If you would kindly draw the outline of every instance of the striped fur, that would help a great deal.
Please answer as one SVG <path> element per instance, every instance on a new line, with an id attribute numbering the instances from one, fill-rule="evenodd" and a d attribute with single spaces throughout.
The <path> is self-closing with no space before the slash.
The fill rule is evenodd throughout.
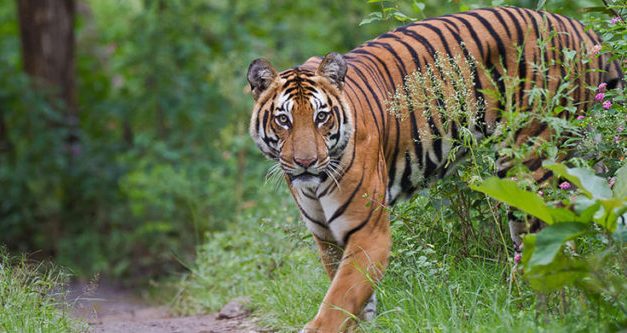
<path id="1" fill-rule="evenodd" d="M 584 28 L 578 21 L 556 14 L 511 7 L 481 9 L 428 19 L 396 29 L 362 45 L 342 56 L 331 54 L 324 58 L 312 58 L 303 65 L 278 73 L 266 61 L 258 60 L 251 64 L 248 77 L 256 102 L 252 115 L 250 133 L 262 152 L 280 164 L 305 223 L 314 235 L 320 248 L 322 260 L 332 280 L 331 286 L 315 319 L 306 326 L 307 331 L 336 332 L 349 325 L 346 313 L 336 309 L 341 308 L 351 313 L 359 313 L 372 293 L 372 286 L 364 275 L 375 281 L 379 279 L 387 263 L 390 246 L 389 217 L 381 207 L 412 195 L 427 180 L 446 175 L 446 158 L 453 147 L 448 143 L 458 135 L 456 129 L 445 128 L 439 114 L 424 115 L 424 110 L 408 110 L 406 121 L 387 113 L 385 100 L 406 84 L 406 76 L 434 64 L 436 53 L 476 60 L 478 67 L 474 81 L 474 98 L 485 102 L 484 111 L 475 115 L 471 130 L 480 138 L 491 135 L 501 119 L 502 104 L 492 96 L 481 93 L 487 90 L 505 91 L 504 75 L 522 78 L 514 94 L 513 104 L 520 110 L 534 112 L 527 93 L 533 87 L 542 87 L 554 92 L 561 83 L 565 74 L 563 66 L 553 65 L 548 68 L 548 77 L 541 77 L 533 66 L 542 60 L 565 62 L 563 49 L 575 50 L 582 57 L 587 56 L 588 50 L 601 42 L 597 34 Z M 623 82 L 619 64 L 608 61 L 607 56 L 598 56 L 587 62 L 576 62 L 575 71 L 581 75 L 571 96 L 580 113 L 590 107 L 593 97 L 588 87 L 604 82 L 614 86 Z M 548 137 L 551 130 L 538 122 L 519 131 L 517 142 L 521 144 L 534 137 Z M 527 165 L 534 171 L 540 166 L 535 157 Z M 541 38 L 549 44 L 543 51 L 537 47 Z"/>

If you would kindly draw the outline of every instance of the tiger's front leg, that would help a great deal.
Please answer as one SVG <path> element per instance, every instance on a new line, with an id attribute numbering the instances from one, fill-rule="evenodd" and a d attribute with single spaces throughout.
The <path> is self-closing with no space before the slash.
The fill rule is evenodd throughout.
<path id="1" fill-rule="evenodd" d="M 374 284 L 380 280 L 387 265 L 391 246 L 391 240 L 388 216 L 384 209 L 375 205 L 370 205 L 352 214 L 346 213 L 358 222 L 350 225 L 350 229 L 344 228 L 346 232 L 352 232 L 348 236 L 342 258 L 332 279 L 331 285 L 326 294 L 317 314 L 313 320 L 305 326 L 303 332 L 332 333 L 349 331 L 354 324 L 353 319 L 361 312 L 373 293 Z M 354 228 L 361 226 L 358 230 Z"/>

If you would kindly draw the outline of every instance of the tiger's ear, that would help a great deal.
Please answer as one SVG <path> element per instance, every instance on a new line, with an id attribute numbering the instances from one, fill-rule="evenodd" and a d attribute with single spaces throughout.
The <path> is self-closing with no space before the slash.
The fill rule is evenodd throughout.
<path id="1" fill-rule="evenodd" d="M 256 101 L 263 92 L 268 88 L 277 75 L 277 73 L 270 63 L 270 62 L 264 59 L 254 59 L 249 66 L 248 71 L 247 78 L 252 90 L 253 97 Z"/>
<path id="2" fill-rule="evenodd" d="M 343 86 L 345 77 L 347 70 L 347 64 L 345 60 L 342 55 L 338 53 L 334 52 L 327 54 L 318 67 L 316 74 L 327 78 L 339 88 L 341 89 Z"/>

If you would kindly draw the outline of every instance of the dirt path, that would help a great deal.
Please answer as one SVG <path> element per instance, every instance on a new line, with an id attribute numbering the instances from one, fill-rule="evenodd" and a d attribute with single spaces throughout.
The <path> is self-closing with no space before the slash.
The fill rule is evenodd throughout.
<path id="1" fill-rule="evenodd" d="M 169 332 L 191 333 L 264 332 L 256 328 L 249 317 L 249 313 L 242 305 L 243 300 L 235 300 L 226 305 L 219 313 L 208 315 L 177 317 L 171 316 L 166 307 L 162 306 L 151 306 L 144 303 L 130 292 L 115 287 L 100 286 L 91 289 L 85 285 L 77 284 L 71 286 L 68 298 L 73 305 L 72 312 L 75 316 L 84 319 L 89 325 L 89 332 L 103 332 L 120 333 L 124 332 L 143 333 L 164 333 Z"/>

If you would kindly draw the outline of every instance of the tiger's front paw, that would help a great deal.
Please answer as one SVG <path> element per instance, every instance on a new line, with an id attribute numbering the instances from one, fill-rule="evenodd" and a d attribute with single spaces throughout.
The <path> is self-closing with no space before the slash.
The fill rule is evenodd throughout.
<path id="1" fill-rule="evenodd" d="M 316 319 L 315 319 L 308 323 L 307 323 L 303 329 L 298 332 L 300 333 L 318 333 L 319 331 L 320 325 L 318 324 Z"/>
<path id="2" fill-rule="evenodd" d="M 376 294 L 374 291 L 373 293 L 364 307 L 360 315 L 360 319 L 366 321 L 371 321 L 375 318 L 376 314 L 377 303 Z"/>
<path id="3" fill-rule="evenodd" d="M 300 332 L 303 333 L 345 333 L 352 332 L 352 322 L 345 318 L 329 318 L 328 317 L 326 321 L 319 317 L 317 317 L 307 324 Z"/>

